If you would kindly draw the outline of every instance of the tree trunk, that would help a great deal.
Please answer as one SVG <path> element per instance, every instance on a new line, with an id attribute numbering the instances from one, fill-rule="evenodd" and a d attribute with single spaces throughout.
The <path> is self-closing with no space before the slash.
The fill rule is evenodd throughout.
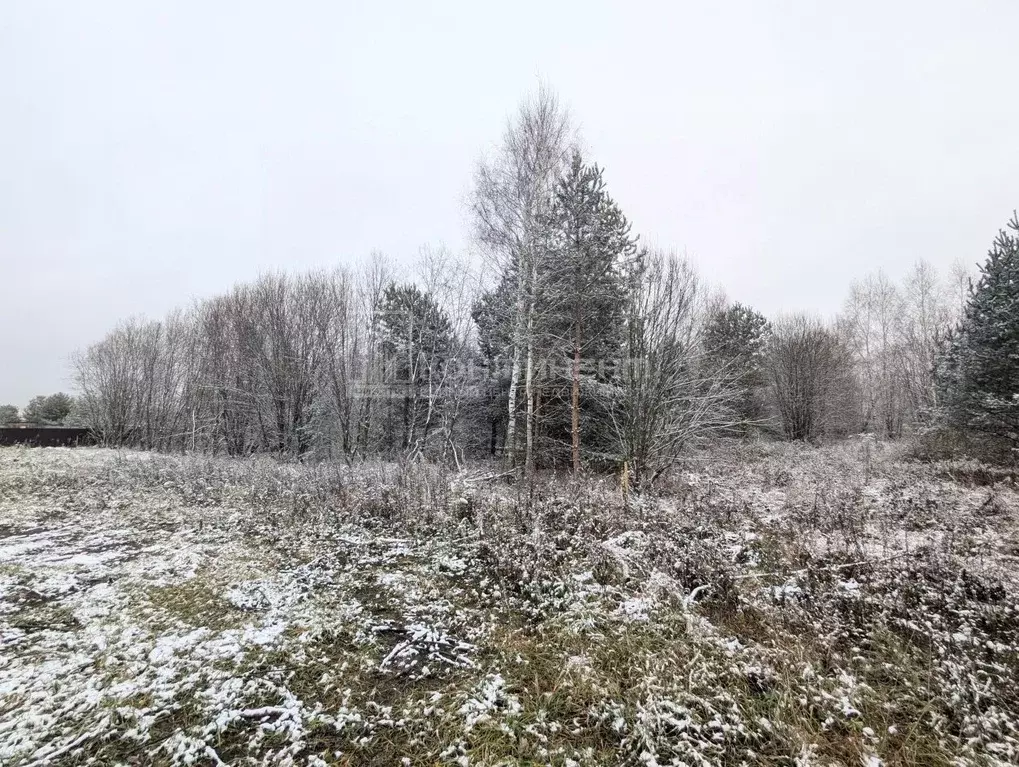
<path id="1" fill-rule="evenodd" d="M 512 345 L 513 349 L 513 356 L 508 401 L 508 416 L 506 437 L 504 445 L 508 465 L 511 469 L 516 467 L 517 437 L 517 399 L 521 373 L 521 357 L 527 310 L 527 304 L 525 298 L 525 285 L 521 270 L 521 274 L 518 278 Z"/>
<path id="2" fill-rule="evenodd" d="M 580 473 L 580 422 L 579 418 L 580 372 L 580 350 L 579 343 L 575 341 L 574 350 L 572 376 L 571 417 L 572 454 L 573 470 L 575 474 Z"/>
<path id="3" fill-rule="evenodd" d="M 530 476 L 533 472 L 534 408 L 533 365 L 534 352 L 531 330 L 531 322 L 529 318 L 525 376 L 526 419 L 525 423 L 525 475 Z"/>
<path id="4" fill-rule="evenodd" d="M 525 475 L 529 477 L 533 474 L 534 462 L 533 450 L 534 428 L 534 323 L 534 297 L 537 280 L 537 265 L 532 262 L 531 273 L 531 297 L 528 302 L 527 319 L 527 342 L 525 381 L 526 413 L 525 429 L 526 433 L 525 442 Z"/>
<path id="5" fill-rule="evenodd" d="M 511 469 L 516 467 L 516 420 L 517 394 L 521 373 L 521 350 L 519 344 L 515 342 L 514 346 L 510 385 L 508 397 L 508 415 L 506 439 L 504 446 L 508 465 Z"/>

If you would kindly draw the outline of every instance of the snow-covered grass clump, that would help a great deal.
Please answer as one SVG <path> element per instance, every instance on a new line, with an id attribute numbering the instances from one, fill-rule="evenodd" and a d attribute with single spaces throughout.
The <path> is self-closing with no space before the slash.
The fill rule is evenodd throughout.
<path id="1" fill-rule="evenodd" d="M 653 495 L 625 498 L 611 478 L 541 479 L 531 488 L 421 465 L 316 466 L 82 449 L 0 449 L 0 765 L 222 764 L 901 765 L 1019 764 L 1019 507 L 1014 476 L 966 463 L 910 464 L 895 447 L 846 443 L 826 447 L 734 445 L 699 454 Z"/>

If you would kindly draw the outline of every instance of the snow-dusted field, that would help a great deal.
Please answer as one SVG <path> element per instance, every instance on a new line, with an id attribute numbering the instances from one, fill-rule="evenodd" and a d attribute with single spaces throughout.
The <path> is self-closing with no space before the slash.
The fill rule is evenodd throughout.
<path id="1" fill-rule="evenodd" d="M 735 447 L 699 456 L 657 499 L 623 499 L 613 480 L 548 480 L 530 491 L 482 479 L 483 470 L 449 475 L 434 467 L 312 467 L 84 449 L 0 449 L 0 765 L 154 764 L 798 764 L 1015 764 L 1019 762 L 1019 507 L 1014 478 L 973 464 L 909 464 L 897 448 L 856 442 L 820 449 L 787 446 Z"/>

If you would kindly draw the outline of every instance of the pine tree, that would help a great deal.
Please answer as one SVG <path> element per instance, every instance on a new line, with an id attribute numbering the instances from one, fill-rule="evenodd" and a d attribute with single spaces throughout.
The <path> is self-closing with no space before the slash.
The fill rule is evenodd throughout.
<path id="1" fill-rule="evenodd" d="M 713 375 L 728 375 L 740 391 L 739 400 L 736 404 L 738 418 L 746 425 L 760 419 L 762 410 L 759 394 L 765 378 L 763 368 L 770 328 L 768 321 L 764 316 L 750 307 L 735 303 L 727 308 L 714 313 L 706 325 L 704 342 L 708 368 Z"/>
<path id="2" fill-rule="evenodd" d="M 434 411 L 440 404 L 435 398 L 436 384 L 449 357 L 451 346 L 451 331 L 449 318 L 430 294 L 411 284 L 399 285 L 392 283 L 385 290 L 379 317 L 382 333 L 382 347 L 389 366 L 389 379 L 394 382 L 401 401 L 402 437 L 399 443 L 405 448 L 414 446 L 419 438 L 426 443 L 430 426 L 435 422 Z M 390 434 L 397 430 L 391 427 Z"/>
<path id="3" fill-rule="evenodd" d="M 574 471 L 581 469 L 581 414 L 586 409 L 587 421 L 593 424 L 607 422 L 598 413 L 598 398 L 590 396 L 606 381 L 605 366 L 596 363 L 618 358 L 622 348 L 628 272 L 632 268 L 636 253 L 636 238 L 631 236 L 631 226 L 617 204 L 607 193 L 602 168 L 585 164 L 579 152 L 574 152 L 570 165 L 557 184 L 550 221 L 552 256 L 540 281 L 539 315 L 545 324 L 554 369 L 563 369 L 555 362 L 564 361 L 569 371 L 569 426 L 571 463 Z M 589 389 L 582 408 L 582 380 Z M 556 403 L 555 392 L 550 392 L 549 402 Z M 597 453 L 597 435 L 592 435 L 595 448 Z"/>
<path id="4" fill-rule="evenodd" d="M 972 290 L 960 326 L 952 336 L 939 370 L 939 377 L 950 417 L 959 426 L 1001 436 L 1019 444 L 1019 217 L 1014 213 L 1006 229 L 999 232 L 980 271 L 979 281 Z"/>
<path id="5" fill-rule="evenodd" d="M 472 308 L 471 315 L 477 329 L 477 339 L 481 363 L 487 373 L 481 392 L 483 414 L 489 433 L 489 452 L 494 457 L 497 453 L 501 434 L 504 445 L 506 439 L 507 419 L 506 404 L 511 383 L 513 299 L 515 279 L 512 275 L 504 275 L 497 286 L 478 297 Z"/>

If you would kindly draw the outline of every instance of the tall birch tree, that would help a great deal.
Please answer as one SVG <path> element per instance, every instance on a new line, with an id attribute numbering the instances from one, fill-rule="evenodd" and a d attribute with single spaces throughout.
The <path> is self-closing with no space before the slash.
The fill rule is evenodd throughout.
<path id="1" fill-rule="evenodd" d="M 507 414 L 506 456 L 511 467 L 519 467 L 518 399 L 521 377 L 524 382 L 525 437 L 523 466 L 528 473 L 533 468 L 535 343 L 536 337 L 535 311 L 541 260 L 547 256 L 548 244 L 547 226 L 555 183 L 567 159 L 570 125 L 568 116 L 551 90 L 541 86 L 536 94 L 524 101 L 517 114 L 507 126 L 502 143 L 495 155 L 479 163 L 476 171 L 472 205 L 475 234 L 493 257 L 499 270 L 514 275 L 511 327 L 511 370 Z"/>

